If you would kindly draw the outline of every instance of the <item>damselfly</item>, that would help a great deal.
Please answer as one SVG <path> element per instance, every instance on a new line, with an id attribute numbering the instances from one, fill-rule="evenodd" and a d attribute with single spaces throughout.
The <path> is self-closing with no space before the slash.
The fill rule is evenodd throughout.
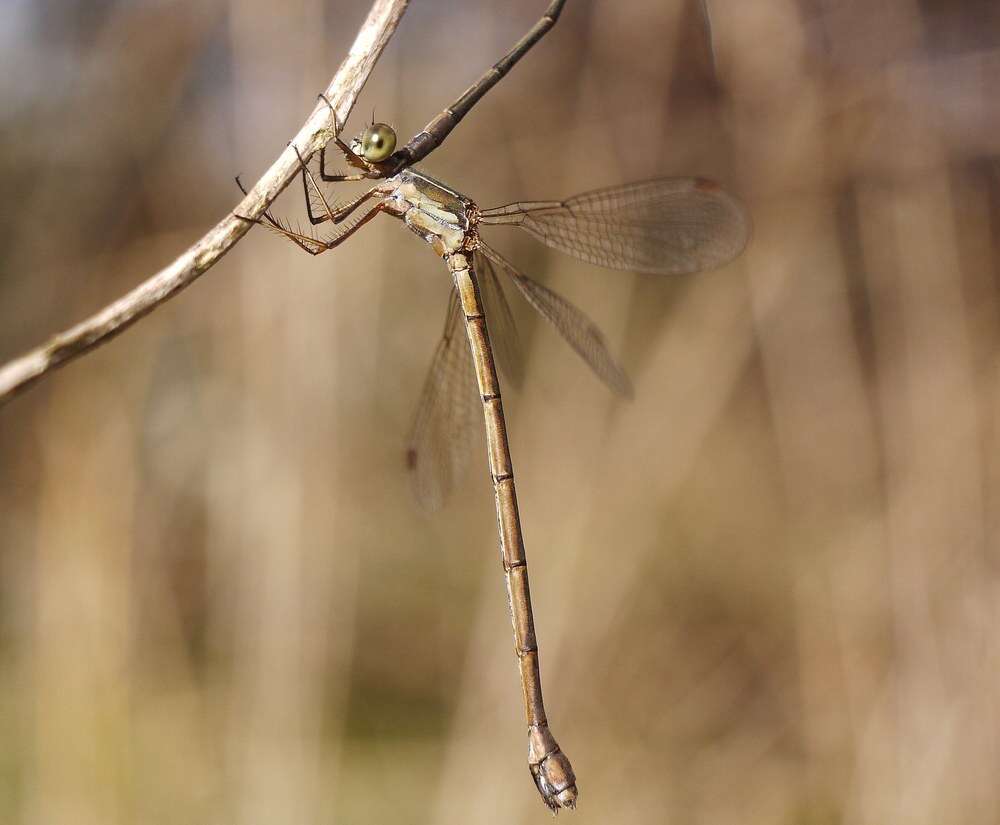
<path id="1" fill-rule="evenodd" d="M 516 269 L 480 237 L 480 228 L 493 225 L 516 225 L 549 246 L 583 261 L 614 269 L 664 274 L 692 273 L 721 266 L 739 255 L 747 241 L 750 220 L 741 204 L 712 181 L 700 178 L 663 178 L 598 190 L 560 201 L 533 201 L 486 209 L 411 165 L 432 151 L 471 108 L 555 22 L 566 0 L 556 0 L 525 37 L 452 105 L 397 152 L 395 131 L 385 123 L 373 123 L 347 146 L 336 134 L 333 141 L 356 172 L 348 175 L 327 173 L 325 148 L 320 154 L 319 179 L 328 182 L 377 179 L 373 187 L 342 207 L 329 204 L 313 172 L 302 161 L 302 179 L 310 223 L 339 225 L 364 207 L 353 223 L 325 238 L 295 231 L 268 212 L 260 222 L 314 255 L 333 249 L 382 212 L 400 219 L 445 261 L 454 285 L 443 333 L 420 399 L 407 455 L 418 499 L 431 508 L 440 503 L 452 487 L 463 459 L 474 406 L 466 402 L 464 380 L 475 381 L 485 422 L 489 464 L 495 495 L 501 553 L 528 725 L 530 771 L 546 805 L 555 813 L 561 807 L 575 807 L 578 789 L 571 765 L 550 731 L 544 709 L 524 547 L 498 375 L 490 331 L 511 326 L 511 316 L 498 275 L 503 273 L 536 311 L 540 313 L 615 393 L 631 395 L 629 378 L 610 353 L 599 329 L 569 301 Z M 455 336 L 463 323 L 469 347 Z"/>

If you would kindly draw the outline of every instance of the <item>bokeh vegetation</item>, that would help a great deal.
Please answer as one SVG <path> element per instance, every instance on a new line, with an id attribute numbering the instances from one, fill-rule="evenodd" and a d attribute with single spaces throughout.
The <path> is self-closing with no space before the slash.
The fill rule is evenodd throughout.
<path id="1" fill-rule="evenodd" d="M 678 280 L 603 271 L 568 260 L 500 226 L 491 241 L 524 270 L 564 293 L 598 321 L 634 376 L 636 400 L 619 403 L 512 293 L 527 356 L 525 385 L 507 401 L 551 723 L 580 775 L 579 823 L 995 824 L 1000 818 L 1000 655 L 998 291 L 1000 7 L 988 1 L 713 1 L 717 82 L 696 4 L 685 0 L 571 0 L 558 26 L 468 118 L 424 167 L 488 207 L 671 173 L 712 176 L 746 199 L 756 222 L 751 249 L 726 270 Z M 257 230 L 198 284 L 115 341 L 0 409 L 0 822 L 39 825 L 137 823 L 503 823 L 548 821 L 525 769 L 525 740 L 484 455 L 471 455 L 468 482 L 441 513 L 421 514 L 409 494 L 403 452 L 410 418 L 444 315 L 449 280 L 440 263 L 394 221 L 379 219 L 339 250 L 315 260 Z M 283 147 L 342 58 L 368 6 L 364 0 L 12 0 L 0 8 L 6 74 L 0 81 L 0 165 L 4 194 L 0 264 L 0 360 L 14 355 L 112 300 L 177 254 L 238 201 L 233 174 L 252 180 Z M 411 136 L 525 31 L 544 4 L 415 0 L 347 127 L 352 135 L 374 114 Z M 281 215 L 302 216 L 294 187 L 277 204 Z"/>

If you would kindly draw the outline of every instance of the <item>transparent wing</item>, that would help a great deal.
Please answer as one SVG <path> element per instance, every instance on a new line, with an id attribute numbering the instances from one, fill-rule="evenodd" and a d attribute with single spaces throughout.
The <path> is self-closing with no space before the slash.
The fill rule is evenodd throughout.
<path id="1" fill-rule="evenodd" d="M 563 338 L 583 359 L 604 383 L 617 393 L 626 397 L 632 397 L 631 383 L 626 373 L 609 352 L 603 334 L 587 316 L 562 296 L 519 272 L 492 248 L 480 241 L 480 249 L 483 255 L 506 272 L 531 306 L 550 322 Z"/>
<path id="2" fill-rule="evenodd" d="M 664 274 L 683 274 L 719 267 L 739 255 L 746 245 L 750 230 L 750 219 L 743 205 L 714 182 L 703 178 L 664 178 L 593 191 L 559 202 L 524 202 L 482 211 L 482 224 L 517 224 L 547 245 L 581 260 L 610 268 Z"/>
<path id="3" fill-rule="evenodd" d="M 464 320 L 457 294 L 453 291 L 450 299 L 443 336 L 439 342 L 423 387 L 409 437 L 406 456 L 414 494 L 419 504 L 427 510 L 434 510 L 440 507 L 459 481 L 478 433 L 477 422 L 480 418 L 477 383 L 470 350 L 464 329 Z"/>
<path id="4" fill-rule="evenodd" d="M 523 384 L 523 360 L 518 333 L 512 312 L 492 262 L 478 251 L 473 254 L 473 267 L 479 278 L 479 282 L 491 342 L 504 378 L 517 388 Z"/>

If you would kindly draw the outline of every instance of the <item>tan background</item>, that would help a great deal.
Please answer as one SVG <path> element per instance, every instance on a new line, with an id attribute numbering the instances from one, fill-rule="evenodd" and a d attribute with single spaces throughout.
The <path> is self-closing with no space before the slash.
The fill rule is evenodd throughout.
<path id="1" fill-rule="evenodd" d="M 608 272 L 571 262 L 500 226 L 490 237 L 512 260 L 583 307 L 602 325 L 636 381 L 636 401 L 618 403 L 513 295 L 528 358 L 526 385 L 508 401 L 551 723 L 579 772 L 581 805 L 572 823 L 879 823 L 974 825 L 1000 822 L 1000 642 L 998 296 L 1000 9 L 993 1 L 715 0 L 719 83 L 715 86 L 695 4 L 678 0 L 571 0 L 557 28 L 470 116 L 424 167 L 488 207 L 519 198 L 548 198 L 655 174 L 715 176 L 748 202 L 756 224 L 751 250 L 727 270 L 681 280 Z M 259 230 L 192 288 L 115 341 L 0 409 L 0 821 L 33 825 L 139 823 L 541 823 L 549 820 L 531 785 L 484 455 L 473 455 L 467 484 L 442 512 L 427 517 L 413 505 L 402 460 L 409 418 L 442 321 L 449 282 L 439 262 L 393 220 L 379 219 L 341 249 L 315 260 Z M 368 6 L 363 0 L 16 0 L 2 6 L 0 359 L 16 354 L 113 299 L 164 264 L 236 203 L 235 172 L 253 181 L 287 142 L 344 54 Z M 411 136 L 531 25 L 545 4 L 415 0 L 350 121 L 351 134 L 374 112 Z M 277 211 L 301 216 L 298 191 L 289 191 Z"/>

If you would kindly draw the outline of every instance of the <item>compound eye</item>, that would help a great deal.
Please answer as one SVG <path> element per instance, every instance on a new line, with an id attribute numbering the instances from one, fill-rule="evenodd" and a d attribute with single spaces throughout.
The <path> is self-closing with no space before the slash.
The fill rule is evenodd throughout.
<path id="1" fill-rule="evenodd" d="M 384 123 L 376 123 L 366 128 L 361 138 L 361 154 L 368 162 L 377 163 L 384 161 L 394 152 L 396 145 L 396 133 L 390 126 Z"/>

